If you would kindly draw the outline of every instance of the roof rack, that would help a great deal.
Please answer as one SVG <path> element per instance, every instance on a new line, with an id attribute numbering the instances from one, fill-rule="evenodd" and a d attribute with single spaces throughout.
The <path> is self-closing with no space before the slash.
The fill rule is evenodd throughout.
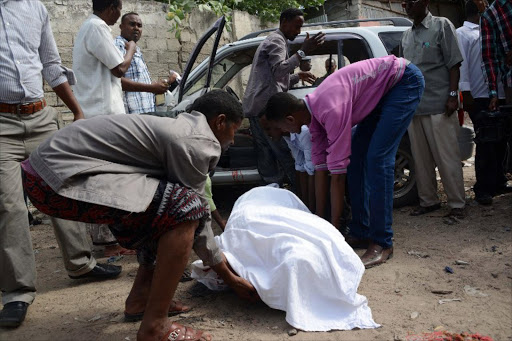
<path id="1" fill-rule="evenodd" d="M 408 27 L 412 26 L 412 21 L 407 18 L 401 17 L 388 17 L 384 18 L 364 19 L 356 19 L 336 21 L 321 22 L 311 23 L 307 23 L 301 27 L 326 26 L 340 26 L 363 22 L 391 22 L 395 26 L 403 26 Z M 257 37 L 261 34 L 274 31 L 277 28 L 272 28 L 254 32 L 247 35 L 241 38 L 240 40 L 244 40 Z"/>

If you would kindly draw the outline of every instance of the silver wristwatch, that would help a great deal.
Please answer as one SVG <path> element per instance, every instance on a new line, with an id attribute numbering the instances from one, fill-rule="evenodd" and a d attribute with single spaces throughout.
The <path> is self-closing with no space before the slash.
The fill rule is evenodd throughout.
<path id="1" fill-rule="evenodd" d="M 457 91 L 450 91 L 449 94 L 450 97 L 457 97 Z"/>
<path id="2" fill-rule="evenodd" d="M 297 52 L 297 53 L 301 59 L 305 58 L 306 56 L 305 52 L 299 49 Z"/>

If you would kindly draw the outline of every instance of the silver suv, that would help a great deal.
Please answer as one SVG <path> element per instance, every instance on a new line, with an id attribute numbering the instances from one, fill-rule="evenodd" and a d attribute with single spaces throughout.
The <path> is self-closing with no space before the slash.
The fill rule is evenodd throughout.
<path id="1" fill-rule="evenodd" d="M 257 48 L 271 29 L 253 33 L 239 40 L 217 49 L 225 22 L 224 18 L 220 18 L 197 43 L 188 61 L 179 87 L 173 91 L 174 102 L 178 103 L 167 115 L 174 116 L 184 111 L 197 97 L 213 88 L 220 88 L 224 89 L 240 100 L 243 96 L 249 75 L 253 58 Z M 303 27 L 312 27 L 311 34 L 321 31 L 325 33 L 325 43 L 314 51 L 312 58 L 312 72 L 318 77 L 326 75 L 325 62 L 330 58 L 335 60 L 338 68 L 361 60 L 393 54 L 398 54 L 398 46 L 403 32 L 413 24 L 406 18 L 385 18 L 309 24 Z M 213 185 L 228 185 L 259 183 L 263 181 L 257 171 L 256 156 L 249 127 L 247 123 L 240 128 L 235 137 L 235 144 L 223 154 L 212 178 Z M 414 167 L 407 133 L 403 138 L 396 156 L 394 201 L 395 207 L 413 204 L 417 201 L 417 193 Z M 300 99 L 313 91 L 315 86 L 299 84 L 288 91 Z M 289 43 L 290 55 L 300 48 L 306 34 L 303 28 L 303 33 Z M 194 68 L 198 55 L 206 53 L 200 51 L 207 45 L 212 46 L 211 54 Z M 472 143 L 471 139 L 466 138 L 466 143 Z M 205 44 L 212 38 L 213 44 Z M 470 146 L 471 152 L 464 159 L 470 158 L 472 151 Z M 469 150 L 465 147 L 460 149 Z"/>

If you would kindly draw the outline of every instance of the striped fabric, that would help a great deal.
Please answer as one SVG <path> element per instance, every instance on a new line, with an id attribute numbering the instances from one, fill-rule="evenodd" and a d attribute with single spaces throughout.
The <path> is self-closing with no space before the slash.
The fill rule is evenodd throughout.
<path id="1" fill-rule="evenodd" d="M 482 58 L 488 85 L 490 97 L 496 97 L 498 75 L 501 74 L 503 84 L 508 87 L 512 87 L 512 68 L 506 65 L 505 61 L 505 57 L 508 52 L 512 51 L 512 1 L 508 0 L 495 0 L 481 16 L 481 36 Z"/>
<path id="2" fill-rule="evenodd" d="M 20 0 L 0 0 L 0 103 L 24 103 L 33 102 L 41 99 L 44 95 L 42 77 L 53 88 L 67 81 L 74 85 L 74 76 L 72 71 L 62 66 L 60 58 L 50 25 L 49 17 L 46 9 L 40 1 Z"/>
<path id="3" fill-rule="evenodd" d="M 126 113 L 131 114 L 139 114 L 153 112 L 155 111 L 155 94 L 148 92 L 142 92 L 124 91 L 123 94 Z M 152 83 L 147 65 L 146 65 L 139 47 L 137 45 L 136 52 L 132 59 L 130 66 L 123 77 L 125 77 L 135 82 L 140 83 L 150 84 Z M 125 44 L 127 40 L 121 36 L 117 36 L 114 43 L 125 57 L 126 51 Z"/>

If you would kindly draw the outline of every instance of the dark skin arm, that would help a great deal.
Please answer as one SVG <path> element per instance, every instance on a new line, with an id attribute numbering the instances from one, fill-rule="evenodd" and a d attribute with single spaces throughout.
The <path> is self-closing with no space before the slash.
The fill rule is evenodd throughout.
<path id="1" fill-rule="evenodd" d="M 320 45 L 324 43 L 325 37 L 325 33 L 320 32 L 311 37 L 311 39 L 308 32 L 306 35 L 306 37 L 301 47 L 301 50 L 307 55 L 308 55 L 313 51 Z"/>
<path id="2" fill-rule="evenodd" d="M 251 283 L 244 279 L 238 276 L 230 266 L 226 259 L 223 254 L 223 261 L 213 266 L 212 265 L 212 269 L 222 278 L 224 282 L 236 292 L 238 296 L 244 299 L 254 302 L 260 299 L 258 294 L 256 290 Z"/>
<path id="3" fill-rule="evenodd" d="M 342 215 L 344 204 L 345 186 L 346 174 L 331 174 L 331 222 L 338 230 L 340 227 L 340 222 Z"/>
<path id="4" fill-rule="evenodd" d="M 113 75 L 118 78 L 120 78 L 124 76 L 130 65 L 134 54 L 136 51 L 136 46 L 135 42 L 131 41 L 125 43 L 126 51 L 126 53 L 124 57 L 124 61 L 122 63 L 110 70 Z"/>
<path id="5" fill-rule="evenodd" d="M 226 222 L 221 216 L 217 209 L 216 211 L 211 212 L 212 217 L 222 230 L 223 231 L 225 230 Z"/>
<path id="6" fill-rule="evenodd" d="M 314 179 L 315 185 L 316 210 L 316 215 L 322 218 L 326 218 L 326 209 L 327 201 L 326 201 L 328 190 L 328 185 L 329 181 L 328 174 L 329 174 L 327 170 L 323 170 L 321 171 L 315 171 Z"/>
<path id="7" fill-rule="evenodd" d="M 302 80 L 303 84 L 306 82 L 312 84 L 315 82 L 316 78 L 317 77 L 310 72 L 308 71 L 301 71 L 297 74 L 299 75 L 299 79 Z"/>
<path id="8" fill-rule="evenodd" d="M 449 87 L 449 91 L 457 91 L 460 75 L 460 63 L 451 68 L 449 71 L 449 78 L 450 82 Z M 448 98 L 445 105 L 445 114 L 449 116 L 451 116 L 455 111 L 458 107 L 458 98 L 456 97 L 448 97 Z"/>
<path id="9" fill-rule="evenodd" d="M 53 89 L 57 95 L 74 114 L 74 121 L 85 118 L 84 117 L 82 110 L 79 104 L 74 95 L 68 82 L 64 82 Z"/>
<path id="10" fill-rule="evenodd" d="M 315 179 L 314 175 L 308 175 L 308 207 L 312 213 L 315 213 L 316 206 L 315 193 Z"/>
<path id="11" fill-rule="evenodd" d="M 302 202 L 308 206 L 308 191 L 307 178 L 307 174 L 306 172 L 302 172 L 296 171 L 296 177 L 297 181 L 296 181 L 299 185 L 298 191 L 298 195 Z"/>
<path id="12" fill-rule="evenodd" d="M 464 110 L 468 112 L 472 111 L 472 108 L 474 104 L 474 100 L 472 96 L 470 91 L 464 91 L 463 93 L 462 91 L 463 101 L 463 106 Z"/>
<path id="13" fill-rule="evenodd" d="M 126 77 L 121 77 L 122 91 L 144 92 L 148 92 L 156 94 L 162 94 L 166 92 L 169 86 L 167 81 L 161 80 L 153 82 L 150 84 L 136 82 Z"/>

